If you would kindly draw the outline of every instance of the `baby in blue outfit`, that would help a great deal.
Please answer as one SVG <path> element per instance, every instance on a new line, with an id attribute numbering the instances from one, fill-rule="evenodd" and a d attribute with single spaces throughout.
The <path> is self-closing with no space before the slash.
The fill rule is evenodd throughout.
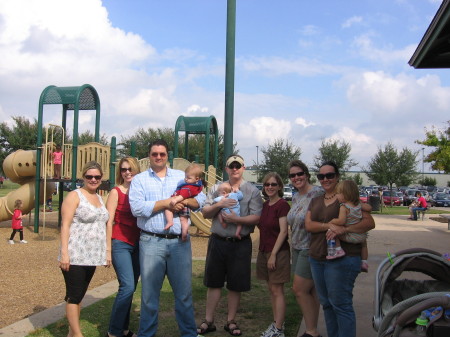
<path id="1" fill-rule="evenodd" d="M 214 198 L 214 202 L 218 202 L 224 198 L 228 198 L 236 200 L 237 202 L 231 209 L 235 213 L 240 216 L 240 206 L 239 201 L 243 199 L 243 193 L 239 190 L 233 193 L 231 186 L 228 182 L 223 182 L 225 183 L 220 184 L 217 190 L 218 197 Z M 240 233 L 242 229 L 242 225 L 237 225 L 235 236 L 240 239 Z M 221 213 L 219 213 L 218 218 L 223 227 L 226 228 L 227 226 L 222 217 Z M 227 213 L 231 213 L 229 208 L 225 208 L 221 209 Z"/>

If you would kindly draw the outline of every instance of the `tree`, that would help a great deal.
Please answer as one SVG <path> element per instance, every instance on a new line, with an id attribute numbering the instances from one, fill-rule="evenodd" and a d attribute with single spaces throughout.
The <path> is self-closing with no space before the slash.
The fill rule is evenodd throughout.
<path id="1" fill-rule="evenodd" d="M 373 158 L 369 161 L 367 169 L 365 169 L 367 176 L 379 185 L 388 185 L 392 193 L 393 183 L 397 186 L 407 186 L 417 179 L 418 175 L 416 168 L 418 161 L 417 159 L 418 151 L 415 152 L 405 148 L 399 153 L 390 141 L 383 149 L 379 147 L 378 151 Z"/>
<path id="2" fill-rule="evenodd" d="M 450 173 L 450 121 L 447 121 L 448 126 L 446 130 L 438 130 L 434 127 L 428 131 L 426 129 L 426 139 L 422 141 L 416 141 L 416 143 L 427 146 L 436 148 L 426 157 L 424 161 L 431 163 L 434 170 L 443 171 L 446 173 Z"/>
<path id="3" fill-rule="evenodd" d="M 361 186 L 363 183 L 363 179 L 360 174 L 359 172 L 355 174 L 350 177 L 349 178 L 355 182 L 358 186 Z"/>
<path id="4" fill-rule="evenodd" d="M 29 150 L 36 149 L 37 137 L 37 120 L 35 119 L 31 121 L 24 117 L 14 116 L 16 117 L 12 117 L 14 124 L 11 128 L 6 122 L 0 123 L 0 163 L 3 163 L 4 159 L 11 153 L 20 149 Z M 0 165 L 0 169 L 2 170 L 2 165 Z"/>
<path id="5" fill-rule="evenodd" d="M 343 140 L 328 140 L 322 139 L 321 145 L 319 148 L 319 155 L 316 156 L 314 160 L 314 164 L 317 171 L 318 171 L 323 162 L 330 161 L 335 162 L 338 167 L 341 171 L 342 178 L 345 179 L 345 173 L 352 167 L 358 165 L 356 161 L 350 158 L 351 145 Z"/>
<path id="6" fill-rule="evenodd" d="M 425 177 L 422 179 L 418 180 L 418 183 L 423 186 L 436 186 L 437 182 L 438 181 L 434 178 L 429 177 Z"/>
<path id="7" fill-rule="evenodd" d="M 263 147 L 261 151 L 263 155 L 263 160 L 258 169 L 258 181 L 263 178 L 266 173 L 271 172 L 277 172 L 281 177 L 283 181 L 288 181 L 288 173 L 287 166 L 290 161 L 295 159 L 299 159 L 301 154 L 301 149 L 290 142 L 286 140 L 279 138 L 270 143 L 267 148 Z"/>

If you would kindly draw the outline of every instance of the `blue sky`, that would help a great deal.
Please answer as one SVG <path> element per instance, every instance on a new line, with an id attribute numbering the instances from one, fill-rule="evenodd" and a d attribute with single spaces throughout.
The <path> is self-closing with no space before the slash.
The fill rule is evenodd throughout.
<path id="1" fill-rule="evenodd" d="M 392 141 L 397 148 L 422 149 L 414 140 L 424 139 L 424 127 L 445 127 L 450 107 L 450 86 L 446 69 L 418 70 L 409 67 L 408 62 L 441 3 L 435 0 L 321 0 L 311 1 L 289 0 L 237 0 L 234 139 L 248 165 L 256 162 L 256 145 L 260 150 L 276 139 L 282 138 L 301 148 L 303 160 L 311 166 L 322 139 L 340 139 L 352 144 L 352 157 L 360 164 L 353 169 L 364 167 L 380 146 Z M 225 68 L 226 0 L 103 0 L 24 0 L 18 1 L 0 0 L 0 52 L 3 57 L 0 66 L 0 120 L 10 121 L 12 115 L 36 118 L 39 96 L 47 85 L 74 86 L 89 83 L 98 91 L 102 105 L 101 132 L 108 137 L 133 134 L 138 128 L 174 127 L 177 116 L 215 116 L 223 133 Z M 51 106 L 44 111 L 44 123 L 61 123 L 60 113 Z M 94 128 L 94 115 L 89 111 L 80 116 L 80 131 Z"/>

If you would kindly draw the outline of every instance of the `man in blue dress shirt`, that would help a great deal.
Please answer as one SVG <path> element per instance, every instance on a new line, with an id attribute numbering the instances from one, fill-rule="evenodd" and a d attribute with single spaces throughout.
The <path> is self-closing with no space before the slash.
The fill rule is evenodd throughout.
<path id="1" fill-rule="evenodd" d="M 150 168 L 134 177 L 131 184 L 129 195 L 130 204 L 132 212 L 137 218 L 137 224 L 141 231 L 139 246 L 140 256 L 141 282 L 142 286 L 139 337 L 152 337 L 156 335 L 158 320 L 159 297 L 162 284 L 166 275 L 171 285 L 175 299 L 175 313 L 181 337 L 197 337 L 192 296 L 192 257 L 190 240 L 182 241 L 181 236 L 181 225 L 178 217 L 174 217 L 174 225 L 167 230 L 164 229 L 166 222 L 164 210 L 169 209 L 175 212 L 187 207 L 197 209 L 204 204 L 206 197 L 202 192 L 194 198 L 186 199 L 174 207 L 170 207 L 171 196 L 177 187 L 177 183 L 185 177 L 185 172 L 167 167 L 168 155 L 168 144 L 163 140 L 156 140 L 150 144 L 149 149 Z"/>

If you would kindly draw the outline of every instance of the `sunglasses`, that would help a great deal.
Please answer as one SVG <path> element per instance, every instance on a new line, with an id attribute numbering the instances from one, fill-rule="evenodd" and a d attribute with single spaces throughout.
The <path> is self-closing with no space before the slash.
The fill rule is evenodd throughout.
<path id="1" fill-rule="evenodd" d="M 239 163 L 236 162 L 232 163 L 229 165 L 228 166 L 229 169 L 239 169 L 243 166 Z"/>
<path id="2" fill-rule="evenodd" d="M 264 183 L 265 188 L 266 187 L 270 187 L 268 186 L 274 187 L 278 186 L 278 183 Z"/>
<path id="3" fill-rule="evenodd" d="M 162 158 L 165 158 L 167 155 L 167 153 L 161 153 L 153 152 L 155 153 L 151 153 L 151 156 L 155 158 L 159 156 Z"/>
<path id="4" fill-rule="evenodd" d="M 300 177 L 302 176 L 306 173 L 301 171 L 300 171 L 296 173 L 292 173 L 287 176 L 291 179 L 297 177 L 295 176 Z"/>
<path id="5" fill-rule="evenodd" d="M 85 175 L 85 177 L 87 180 L 91 180 L 94 179 L 98 181 L 99 180 L 101 180 L 102 176 L 100 175 Z"/>
<path id="6" fill-rule="evenodd" d="M 332 172 L 334 173 L 318 174 L 317 175 L 318 180 L 324 180 L 326 177 L 328 180 L 333 179 L 336 177 L 336 173 Z"/>
<path id="7" fill-rule="evenodd" d="M 124 167 L 120 168 L 120 170 L 123 174 L 124 173 L 128 171 L 131 173 L 132 172 L 132 168 L 131 167 L 129 168 L 122 168 Z"/>

